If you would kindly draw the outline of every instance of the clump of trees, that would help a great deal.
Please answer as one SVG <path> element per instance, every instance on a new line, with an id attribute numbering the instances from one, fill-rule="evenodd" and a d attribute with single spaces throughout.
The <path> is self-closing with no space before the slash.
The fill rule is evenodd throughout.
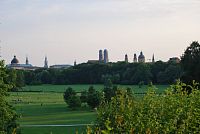
<path id="1" fill-rule="evenodd" d="M 150 88 L 148 92 L 143 98 L 139 99 L 135 99 L 134 95 L 130 95 L 126 90 L 117 90 L 116 95 L 112 98 L 110 102 L 106 101 L 102 102 L 98 109 L 97 126 L 93 129 L 89 128 L 87 133 L 142 133 L 140 134 L 147 133 L 199 133 L 200 129 L 199 125 L 200 119 L 200 112 L 199 114 L 200 109 L 199 105 L 200 101 L 200 93 L 198 83 L 193 83 L 193 85 L 187 85 L 178 81 L 177 84 L 171 86 L 165 93 L 161 95 L 157 95 L 154 89 L 154 86 L 150 86 Z M 193 89 L 189 95 L 185 88 L 187 86 Z"/>
<path id="2" fill-rule="evenodd" d="M 66 103 L 67 103 L 69 108 L 75 109 L 81 107 L 82 102 L 83 103 L 88 103 L 86 104 L 92 108 L 93 109 L 100 105 L 102 94 L 100 92 L 95 90 L 93 86 L 92 86 L 90 87 L 89 87 L 88 91 L 85 91 L 81 92 L 81 96 L 76 93 L 71 87 L 67 88 L 65 92 L 64 93 L 64 99 Z"/>
<path id="3" fill-rule="evenodd" d="M 182 67 L 184 71 L 184 76 L 183 74 L 182 80 L 187 83 L 192 83 L 193 80 L 195 80 L 199 82 L 200 82 L 200 44 L 196 41 L 194 41 L 194 43 L 193 41 L 189 47 L 188 46 L 181 58 L 181 67 Z"/>
<path id="4" fill-rule="evenodd" d="M 2 134 L 6 134 L 17 133 L 17 125 L 16 121 L 18 117 L 14 109 L 8 102 L 6 98 L 8 95 L 8 90 L 12 89 L 14 87 L 15 83 L 11 83 L 13 82 L 9 80 L 10 78 L 10 76 L 7 70 L 4 66 L 4 62 L 2 61 L 0 61 L 0 133 Z"/>

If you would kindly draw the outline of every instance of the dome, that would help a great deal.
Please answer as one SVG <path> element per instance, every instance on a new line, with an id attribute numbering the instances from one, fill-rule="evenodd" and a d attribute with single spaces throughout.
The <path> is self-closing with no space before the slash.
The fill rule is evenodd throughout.
<path id="1" fill-rule="evenodd" d="M 11 64 L 18 64 L 19 62 L 19 61 L 16 57 L 15 55 L 11 62 Z"/>
<path id="2" fill-rule="evenodd" d="M 144 59 L 145 57 L 141 51 L 140 54 L 138 58 L 140 59 Z"/>

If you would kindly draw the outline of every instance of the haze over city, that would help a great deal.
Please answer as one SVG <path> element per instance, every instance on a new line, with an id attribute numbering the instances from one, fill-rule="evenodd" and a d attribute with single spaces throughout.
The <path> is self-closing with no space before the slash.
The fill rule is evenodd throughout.
<path id="1" fill-rule="evenodd" d="M 99 49 L 108 49 L 109 55 L 109 60 L 114 62 L 124 60 L 124 55 L 128 54 L 130 63 L 133 59 L 133 54 L 142 51 L 146 57 L 146 59 L 150 59 L 154 52 L 156 60 L 161 60 L 166 61 L 171 57 L 180 57 L 186 48 L 192 41 L 200 39 L 200 0 L 194 0 L 123 0 L 39 0 L 0 0 L 0 41 L 2 59 L 5 59 L 7 64 L 10 62 L 14 55 L 16 55 L 20 61 L 20 63 L 24 63 L 27 55 L 31 64 L 36 65 L 43 66 L 45 54 L 47 56 L 50 64 L 73 64 L 75 59 L 78 63 L 86 62 L 90 59 L 98 59 L 98 53 Z"/>

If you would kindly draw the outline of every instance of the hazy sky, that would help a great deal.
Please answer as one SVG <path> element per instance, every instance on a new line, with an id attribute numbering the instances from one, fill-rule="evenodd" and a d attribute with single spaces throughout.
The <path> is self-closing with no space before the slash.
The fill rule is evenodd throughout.
<path id="1" fill-rule="evenodd" d="M 76 58 L 77 63 L 85 62 L 89 59 L 98 59 L 98 50 L 101 49 L 107 48 L 109 52 L 109 57 L 110 61 L 124 60 L 124 55 L 127 53 L 129 57 L 129 61 L 132 61 L 134 52 L 138 54 L 142 50 L 146 58 L 151 60 L 153 52 L 155 55 L 155 59 L 166 61 L 171 57 L 176 56 L 181 56 L 185 49 L 192 41 L 200 39 L 200 0 L 0 0 L 0 43 L 2 56 L 6 60 L 6 64 L 10 62 L 15 54 L 21 63 L 24 63 L 26 55 L 28 55 L 30 63 L 34 65 L 43 66 L 44 58 L 46 54 L 50 65 L 55 64 L 72 64 Z"/>

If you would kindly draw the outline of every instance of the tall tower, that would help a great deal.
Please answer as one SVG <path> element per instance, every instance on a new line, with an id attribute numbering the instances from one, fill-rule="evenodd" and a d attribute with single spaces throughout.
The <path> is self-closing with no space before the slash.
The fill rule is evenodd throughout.
<path id="1" fill-rule="evenodd" d="M 103 62 L 104 58 L 103 57 L 103 51 L 101 50 L 99 50 L 99 61 L 100 63 Z"/>
<path id="2" fill-rule="evenodd" d="M 44 68 L 48 68 L 48 63 L 47 56 L 45 56 L 44 67 Z"/>
<path id="3" fill-rule="evenodd" d="M 75 59 L 74 64 L 75 67 L 77 64 Z"/>
<path id="4" fill-rule="evenodd" d="M 104 62 L 105 64 L 109 62 L 108 55 L 108 50 L 106 49 L 104 49 Z"/>
<path id="5" fill-rule="evenodd" d="M 133 62 L 136 63 L 137 61 L 137 56 L 135 52 Z"/>
<path id="6" fill-rule="evenodd" d="M 153 64 L 155 61 L 154 55 L 153 53 L 152 62 Z"/>
<path id="7" fill-rule="evenodd" d="M 26 65 L 30 64 L 29 63 L 27 55 L 26 58 Z"/>
<path id="8" fill-rule="evenodd" d="M 125 58 L 125 62 L 128 63 L 128 55 L 126 53 Z"/>

